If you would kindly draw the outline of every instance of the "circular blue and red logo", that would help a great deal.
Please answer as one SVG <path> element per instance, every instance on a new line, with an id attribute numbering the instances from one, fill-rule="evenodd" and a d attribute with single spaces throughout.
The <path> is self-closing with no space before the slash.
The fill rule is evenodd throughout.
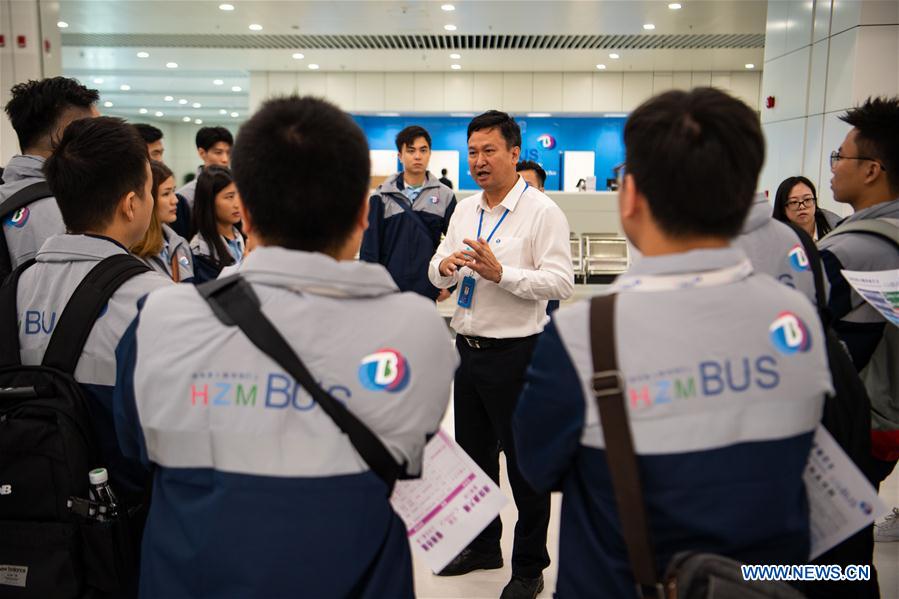
<path id="1" fill-rule="evenodd" d="M 787 310 L 779 314 L 777 318 L 769 327 L 769 336 L 776 349 L 783 354 L 790 355 L 800 352 L 807 352 L 811 347 L 811 337 L 807 326 L 799 317 Z"/>
<path id="2" fill-rule="evenodd" d="M 410 377 L 410 370 L 408 362 L 404 356 L 394 349 L 388 348 L 382 348 L 363 358 L 358 369 L 358 378 L 364 387 L 372 391 L 386 391 L 390 393 L 398 393 L 407 387 Z"/>
<path id="3" fill-rule="evenodd" d="M 543 134 L 538 136 L 536 140 L 539 145 L 544 149 L 552 149 L 556 147 L 556 140 L 552 135 L 548 134 Z"/>
<path id="4" fill-rule="evenodd" d="M 9 216 L 4 223 L 5 225 L 20 228 L 24 227 L 29 219 L 30 213 L 29 209 L 26 207 L 22 207 Z"/>
<path id="5" fill-rule="evenodd" d="M 797 244 L 792 248 L 788 254 L 789 263 L 792 269 L 797 272 L 801 272 L 808 271 L 810 267 L 810 262 L 804 250 L 801 245 Z"/>

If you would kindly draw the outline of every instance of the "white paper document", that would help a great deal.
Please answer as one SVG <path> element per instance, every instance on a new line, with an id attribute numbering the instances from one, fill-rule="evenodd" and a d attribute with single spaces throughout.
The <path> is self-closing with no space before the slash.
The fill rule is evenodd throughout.
<path id="1" fill-rule="evenodd" d="M 877 271 L 870 272 L 842 270 L 843 275 L 861 297 L 895 326 L 899 326 L 899 270 Z"/>
<path id="2" fill-rule="evenodd" d="M 811 560 L 817 557 L 889 512 L 889 508 L 881 501 L 874 488 L 823 426 L 818 424 L 804 477 L 810 507 L 811 541 Z"/>
<path id="3" fill-rule="evenodd" d="M 390 503 L 406 525 L 407 535 L 414 550 L 434 572 L 439 572 L 475 538 L 499 513 L 508 500 L 496 485 L 453 440 L 448 434 L 441 429 L 425 447 L 422 477 L 416 480 L 403 480 L 397 481 Z"/>

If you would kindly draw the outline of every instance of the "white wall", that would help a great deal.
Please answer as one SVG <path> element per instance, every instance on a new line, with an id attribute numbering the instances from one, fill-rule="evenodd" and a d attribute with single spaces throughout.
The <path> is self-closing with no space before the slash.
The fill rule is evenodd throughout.
<path id="1" fill-rule="evenodd" d="M 758 111 L 761 74 L 756 71 L 737 72 L 609 72 L 461 73 L 316 73 L 253 72 L 250 79 L 250 110 L 254 112 L 266 97 L 296 93 L 326 97 L 348 112 L 385 112 L 424 113 L 472 112 L 496 109 L 514 113 L 541 112 L 581 114 L 631 111 L 650 96 L 672 88 L 687 89 L 703 85 L 713 85 L 727 90 Z"/>
<path id="2" fill-rule="evenodd" d="M 830 188 L 829 153 L 839 146 L 850 127 L 837 118 L 869 96 L 898 94 L 899 87 L 899 3 L 894 0 L 771 0 L 768 4 L 764 73 L 761 94 L 762 100 L 772 95 L 777 103 L 773 109 L 761 108 L 761 116 L 767 144 L 767 157 L 758 186 L 772 197 L 779 183 L 786 177 L 802 173 L 816 184 L 821 205 L 846 216 L 852 208 L 834 202 Z"/>

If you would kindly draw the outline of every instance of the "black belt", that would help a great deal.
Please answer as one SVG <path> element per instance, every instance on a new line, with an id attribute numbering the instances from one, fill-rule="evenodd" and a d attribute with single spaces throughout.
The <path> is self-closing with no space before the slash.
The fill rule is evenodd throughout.
<path id="1" fill-rule="evenodd" d="M 486 349 L 510 346 L 533 338 L 537 336 L 536 334 L 531 336 L 514 338 L 492 338 L 472 336 L 468 336 L 459 334 L 458 336 L 472 349 Z"/>

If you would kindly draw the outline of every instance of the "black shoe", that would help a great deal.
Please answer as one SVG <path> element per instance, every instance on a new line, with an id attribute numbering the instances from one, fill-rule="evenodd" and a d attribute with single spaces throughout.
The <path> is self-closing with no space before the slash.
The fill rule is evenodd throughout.
<path id="1" fill-rule="evenodd" d="M 542 574 L 535 578 L 524 578 L 519 576 L 513 575 L 510 581 L 505 587 L 500 595 L 500 599 L 535 599 L 540 592 L 544 590 L 544 582 Z"/>
<path id="2" fill-rule="evenodd" d="M 475 570 L 484 569 L 495 569 L 502 568 L 503 564 L 502 554 L 482 554 L 466 548 L 457 556 L 441 571 L 436 575 L 441 576 L 456 576 L 465 574 Z"/>

